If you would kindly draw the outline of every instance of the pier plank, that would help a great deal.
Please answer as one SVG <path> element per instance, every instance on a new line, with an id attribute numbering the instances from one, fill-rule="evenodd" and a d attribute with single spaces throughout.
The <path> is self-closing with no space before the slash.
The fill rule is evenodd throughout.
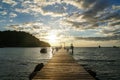
<path id="1" fill-rule="evenodd" d="M 48 64 L 45 65 L 41 70 L 42 71 L 38 71 L 35 76 L 34 76 L 32 80 L 94 80 L 96 79 L 92 77 L 82 66 L 77 63 L 76 62 L 71 55 L 70 55 L 63 49 L 62 49 L 58 51 L 48 63 Z"/>

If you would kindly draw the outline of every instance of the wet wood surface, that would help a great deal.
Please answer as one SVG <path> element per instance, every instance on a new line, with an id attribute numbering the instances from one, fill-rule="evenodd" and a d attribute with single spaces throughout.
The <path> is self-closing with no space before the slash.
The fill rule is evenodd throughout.
<path id="1" fill-rule="evenodd" d="M 57 52 L 55 54 L 49 62 L 39 71 L 37 73 L 33 78 L 32 80 L 95 80 L 82 66 L 77 63 L 76 62 L 73 58 L 68 52 L 67 54 L 67 51 L 63 49 L 62 49 Z"/>

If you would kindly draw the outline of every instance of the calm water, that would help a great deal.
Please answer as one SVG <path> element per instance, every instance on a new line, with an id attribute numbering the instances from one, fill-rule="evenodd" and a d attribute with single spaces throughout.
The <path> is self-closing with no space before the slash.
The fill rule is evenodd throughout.
<path id="1" fill-rule="evenodd" d="M 35 66 L 39 63 L 43 63 L 46 64 L 48 60 L 52 58 L 51 48 L 48 48 L 48 53 L 46 54 L 41 54 L 40 52 L 40 48 L 0 48 L 0 80 L 28 80 L 28 75 L 33 71 Z M 120 80 L 120 48 L 75 48 L 73 57 L 75 58 L 77 62 L 85 67 L 90 69 L 96 72 L 97 73 L 97 77 L 101 80 Z"/>
<path id="2" fill-rule="evenodd" d="M 50 49 L 49 47 L 48 49 L 49 53 L 45 54 L 41 54 L 40 52 L 40 48 L 0 48 L 0 80 L 28 80 L 28 75 L 33 71 L 35 66 L 39 63 L 43 63 L 47 64 L 46 63 L 52 56 Z"/>
<path id="3" fill-rule="evenodd" d="M 91 69 L 91 70 L 96 72 L 97 73 L 97 77 L 101 80 L 120 80 L 120 48 L 75 48 L 75 54 L 73 56 L 77 61 L 79 63 L 82 65 L 84 65 L 84 67 Z"/>

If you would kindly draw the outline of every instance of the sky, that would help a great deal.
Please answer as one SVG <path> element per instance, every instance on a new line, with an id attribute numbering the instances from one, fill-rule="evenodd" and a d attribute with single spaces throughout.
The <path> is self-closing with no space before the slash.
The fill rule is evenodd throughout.
<path id="1" fill-rule="evenodd" d="M 10 30 L 23 31 L 27 32 L 31 34 L 41 40 L 49 42 L 52 46 L 58 46 L 62 44 L 64 44 L 68 46 L 72 43 L 77 47 L 95 47 L 99 45 L 106 47 L 113 46 L 120 46 L 120 0 L 0 0 L 0 31 Z"/>

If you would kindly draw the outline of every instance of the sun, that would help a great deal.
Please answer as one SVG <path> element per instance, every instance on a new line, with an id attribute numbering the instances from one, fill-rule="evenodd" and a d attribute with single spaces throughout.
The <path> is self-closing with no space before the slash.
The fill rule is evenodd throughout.
<path id="1" fill-rule="evenodd" d="M 47 38 L 49 39 L 47 40 L 51 43 L 53 43 L 57 42 L 57 36 L 55 34 L 50 34 Z"/>
<path id="2" fill-rule="evenodd" d="M 48 36 L 45 36 L 46 41 L 49 43 L 50 43 L 51 46 L 59 46 L 61 41 L 61 38 L 58 32 L 56 31 L 51 31 L 46 35 Z"/>

